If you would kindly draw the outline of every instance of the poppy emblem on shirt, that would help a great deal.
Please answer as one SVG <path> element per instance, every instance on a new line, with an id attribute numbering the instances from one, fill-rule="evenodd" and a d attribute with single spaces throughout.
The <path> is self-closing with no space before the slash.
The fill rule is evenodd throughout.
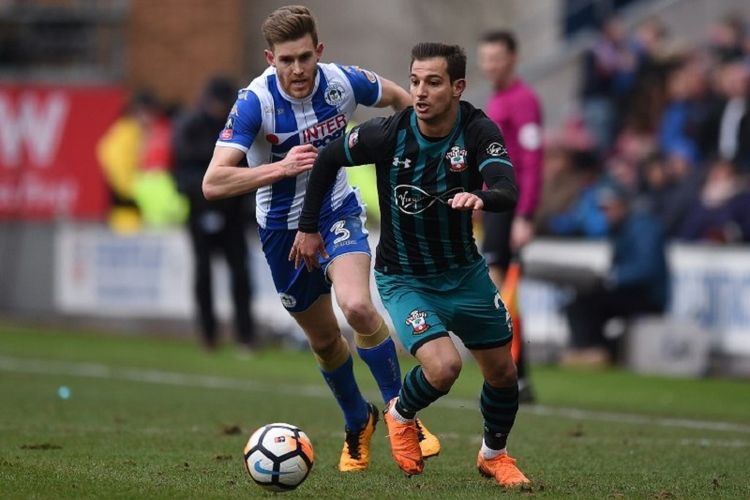
<path id="1" fill-rule="evenodd" d="M 467 154 L 466 150 L 454 145 L 446 154 L 445 157 L 450 163 L 450 170 L 453 172 L 461 172 L 467 168 L 466 157 Z"/>
<path id="2" fill-rule="evenodd" d="M 430 328 L 431 325 L 428 324 L 426 320 L 428 313 L 423 311 L 421 311 L 414 309 L 416 310 L 411 311 L 408 317 L 406 318 L 405 323 L 411 326 L 413 330 L 413 335 L 419 335 L 423 333 Z"/>

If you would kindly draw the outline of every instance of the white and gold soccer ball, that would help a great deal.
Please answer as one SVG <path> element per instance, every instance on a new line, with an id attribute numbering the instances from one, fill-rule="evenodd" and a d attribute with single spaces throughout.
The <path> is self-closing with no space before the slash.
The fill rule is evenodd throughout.
<path id="1" fill-rule="evenodd" d="M 273 491 L 286 491 L 295 489 L 306 479 L 314 463 L 314 457 L 313 448 L 310 440 L 304 432 L 296 426 L 284 423 L 272 423 L 257 429 L 251 436 L 244 449 L 245 467 L 252 478 L 258 485 Z"/>

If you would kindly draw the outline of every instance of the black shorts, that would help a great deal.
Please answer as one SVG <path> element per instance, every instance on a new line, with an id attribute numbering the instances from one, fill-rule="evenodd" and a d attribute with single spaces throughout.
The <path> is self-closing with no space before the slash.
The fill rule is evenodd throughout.
<path id="1" fill-rule="evenodd" d="M 511 228 L 514 216 L 512 211 L 500 212 L 502 213 L 488 212 L 483 212 L 483 219 L 484 238 L 482 246 L 482 252 L 487 263 L 492 266 L 500 266 L 503 270 L 507 269 L 511 259 L 510 237 L 511 233 Z"/>

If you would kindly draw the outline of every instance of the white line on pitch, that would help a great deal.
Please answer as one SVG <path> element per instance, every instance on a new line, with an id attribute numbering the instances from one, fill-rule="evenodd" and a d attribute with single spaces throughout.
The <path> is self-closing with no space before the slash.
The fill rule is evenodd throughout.
<path id="1" fill-rule="evenodd" d="M 180 386 L 251 391 L 256 392 L 274 392 L 307 397 L 329 397 L 330 393 L 327 387 L 319 385 L 283 384 L 268 384 L 255 381 L 216 376 L 197 375 L 146 369 L 126 368 L 117 368 L 97 363 L 56 361 L 50 360 L 18 358 L 0 356 L 0 370 L 8 372 L 27 373 L 62 376 L 75 376 Z M 664 427 L 724 432 L 750 433 L 750 426 L 736 423 L 651 416 L 635 414 L 586 410 L 582 409 L 550 407 L 542 405 L 523 406 L 521 411 L 540 416 L 552 416 L 578 420 L 602 421 L 638 425 L 654 425 Z M 436 405 L 459 410 L 468 409 L 474 411 L 478 408 L 478 401 L 448 398 L 438 401 Z"/>

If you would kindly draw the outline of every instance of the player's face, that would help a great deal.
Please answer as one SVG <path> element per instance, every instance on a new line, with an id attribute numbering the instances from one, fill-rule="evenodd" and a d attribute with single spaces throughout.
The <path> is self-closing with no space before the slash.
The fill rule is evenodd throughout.
<path id="1" fill-rule="evenodd" d="M 410 92 L 414 108 L 418 118 L 426 122 L 438 121 L 447 117 L 457 104 L 465 86 L 465 80 L 461 79 L 451 82 L 448 72 L 446 59 L 441 57 L 414 61 L 411 68 L 410 81 Z"/>
<path id="2" fill-rule="evenodd" d="M 307 35 L 302 38 L 295 40 L 274 44 L 272 50 L 266 50 L 265 55 L 267 62 L 276 68 L 280 85 L 284 92 L 294 98 L 301 99 L 309 96 L 313 91 L 318 62 L 322 56 L 323 48 L 322 44 L 315 46 L 311 36 Z"/>
<path id="3" fill-rule="evenodd" d="M 510 81 L 513 76 L 516 61 L 516 57 L 503 43 L 491 42 L 487 42 L 479 44 L 478 51 L 478 62 L 480 69 L 486 78 L 491 81 L 494 86 L 501 88 L 506 86 Z"/>

